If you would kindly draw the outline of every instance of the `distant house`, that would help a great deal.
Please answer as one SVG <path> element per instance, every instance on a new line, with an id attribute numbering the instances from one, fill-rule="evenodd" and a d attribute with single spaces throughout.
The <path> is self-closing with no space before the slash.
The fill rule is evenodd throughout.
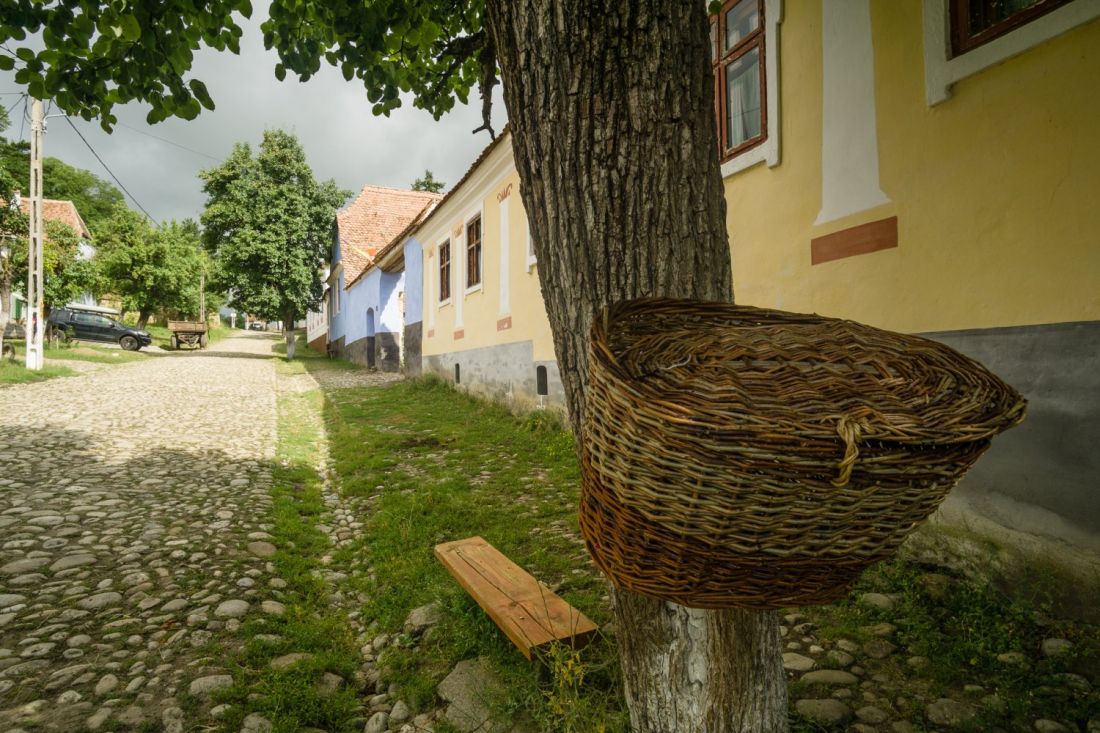
<path id="1" fill-rule="evenodd" d="M 72 200 L 43 199 L 43 222 L 56 221 L 69 226 L 80 240 L 78 257 L 83 260 L 90 259 L 94 253 L 91 233 Z M 8 310 L 13 319 L 18 320 L 22 317 L 25 300 L 23 293 L 24 283 L 14 283 Z M 24 214 L 30 215 L 30 200 L 16 192 L 12 198 Z M 95 305 L 96 301 L 92 293 L 84 293 L 77 302 L 86 305 Z"/>
<path id="2" fill-rule="evenodd" d="M 329 287 L 328 283 L 329 271 L 327 267 L 323 276 L 324 283 L 322 299 L 318 309 L 309 311 L 306 316 L 306 336 L 309 347 L 324 354 L 327 350 L 329 313 L 328 311 Z"/>
<path id="3" fill-rule="evenodd" d="M 422 368 L 467 389 L 523 405 L 562 403 L 563 396 L 548 318 L 542 296 L 526 214 L 519 193 L 519 180 L 513 158 L 510 133 L 505 132 L 483 151 L 464 176 L 414 231 L 415 242 L 406 248 L 420 253 L 425 334 L 423 340 Z M 406 253 L 407 280 L 413 276 L 411 262 L 416 255 Z"/>
<path id="4" fill-rule="evenodd" d="M 345 350 L 351 360 L 386 371 L 397 371 L 412 362 L 416 364 L 414 371 L 419 371 L 419 361 L 421 357 L 421 342 L 419 330 L 411 331 L 406 327 L 409 312 L 407 288 L 419 292 L 420 281 L 410 284 L 406 271 L 405 248 L 408 235 L 433 208 L 442 196 L 434 194 L 407 226 L 373 256 L 372 260 L 355 279 L 347 285 L 348 302 L 366 311 L 364 338 L 346 344 Z M 415 324 L 420 322 L 420 299 L 414 294 Z"/>
<path id="5" fill-rule="evenodd" d="M 368 185 L 364 187 L 354 201 L 336 214 L 329 286 L 327 342 L 331 351 L 363 365 L 380 365 L 384 361 L 387 368 L 396 368 L 399 361 L 398 326 L 393 325 L 394 312 L 392 307 L 386 311 L 386 321 L 382 324 L 382 302 L 400 288 L 403 274 L 379 272 L 367 282 L 358 280 L 382 248 L 389 244 L 433 203 L 442 198 L 439 194 L 381 187 Z M 385 360 L 378 359 L 379 343 L 384 343 Z M 357 280 L 361 286 L 350 288 Z M 378 338 L 380 332 L 388 335 Z"/>

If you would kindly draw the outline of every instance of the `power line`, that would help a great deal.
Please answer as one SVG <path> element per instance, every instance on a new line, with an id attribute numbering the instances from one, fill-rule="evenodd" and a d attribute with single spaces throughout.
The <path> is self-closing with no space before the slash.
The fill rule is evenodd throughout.
<path id="1" fill-rule="evenodd" d="M 219 158 L 197 150 L 188 147 L 163 137 L 145 131 L 122 122 L 117 122 L 117 126 L 125 127 L 136 132 L 161 141 L 186 151 L 217 161 Z"/>
<path id="2" fill-rule="evenodd" d="M 121 189 L 147 217 L 155 225 L 159 225 L 155 218 L 151 216 L 148 212 L 126 188 L 95 150 L 75 125 L 70 118 L 66 116 L 64 118 L 69 125 L 80 138 L 108 173 Z"/>
<path id="3" fill-rule="evenodd" d="M 11 106 L 7 108 L 6 112 L 9 116 L 16 105 L 17 107 L 19 103 L 24 101 L 23 96 L 19 96 L 21 97 L 15 101 Z M 23 93 L 18 93 L 21 94 Z"/>

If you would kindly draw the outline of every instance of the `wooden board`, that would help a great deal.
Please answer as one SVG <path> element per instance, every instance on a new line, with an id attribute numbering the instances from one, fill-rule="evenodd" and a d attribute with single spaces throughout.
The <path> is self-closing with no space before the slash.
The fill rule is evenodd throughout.
<path id="1" fill-rule="evenodd" d="M 171 331 L 179 333 L 204 333 L 208 330 L 206 324 L 202 322 L 192 322 L 168 321 L 167 328 Z"/>
<path id="2" fill-rule="evenodd" d="M 595 624 L 480 537 L 476 537 L 440 544 L 435 547 L 436 557 L 529 660 L 536 649 L 554 641 L 560 641 L 576 648 L 586 644 L 598 628 Z"/>

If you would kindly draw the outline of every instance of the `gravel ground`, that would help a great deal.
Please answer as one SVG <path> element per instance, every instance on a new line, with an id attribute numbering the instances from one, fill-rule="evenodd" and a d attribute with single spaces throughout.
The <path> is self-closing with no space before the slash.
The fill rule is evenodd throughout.
<path id="1" fill-rule="evenodd" d="M 103 369 L 68 379 L 13 386 L 0 391 L 0 730 L 15 726 L 62 731 L 147 727 L 182 731 L 183 719 L 176 697 L 204 694 L 226 681 L 210 642 L 232 645 L 241 617 L 262 612 L 261 605 L 280 584 L 266 559 L 274 550 L 264 523 L 270 506 L 270 467 L 276 439 L 275 373 L 269 335 L 241 333 L 201 352 L 179 354 Z"/>

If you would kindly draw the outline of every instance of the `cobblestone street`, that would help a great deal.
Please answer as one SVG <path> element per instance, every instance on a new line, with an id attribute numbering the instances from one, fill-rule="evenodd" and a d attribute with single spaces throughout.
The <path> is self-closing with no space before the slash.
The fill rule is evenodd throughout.
<path id="1" fill-rule="evenodd" d="M 272 612 L 280 583 L 267 559 L 275 550 L 269 537 L 270 475 L 276 436 L 275 372 L 269 335 L 239 334 L 201 352 L 166 355 L 74 377 L 0 389 L 0 731 L 22 726 L 58 730 L 92 730 L 105 726 L 182 730 L 183 718 L 176 699 L 184 695 L 201 696 L 229 681 L 228 676 L 208 675 L 204 668 L 217 665 L 207 643 L 214 637 L 229 645 L 244 616 Z"/>

